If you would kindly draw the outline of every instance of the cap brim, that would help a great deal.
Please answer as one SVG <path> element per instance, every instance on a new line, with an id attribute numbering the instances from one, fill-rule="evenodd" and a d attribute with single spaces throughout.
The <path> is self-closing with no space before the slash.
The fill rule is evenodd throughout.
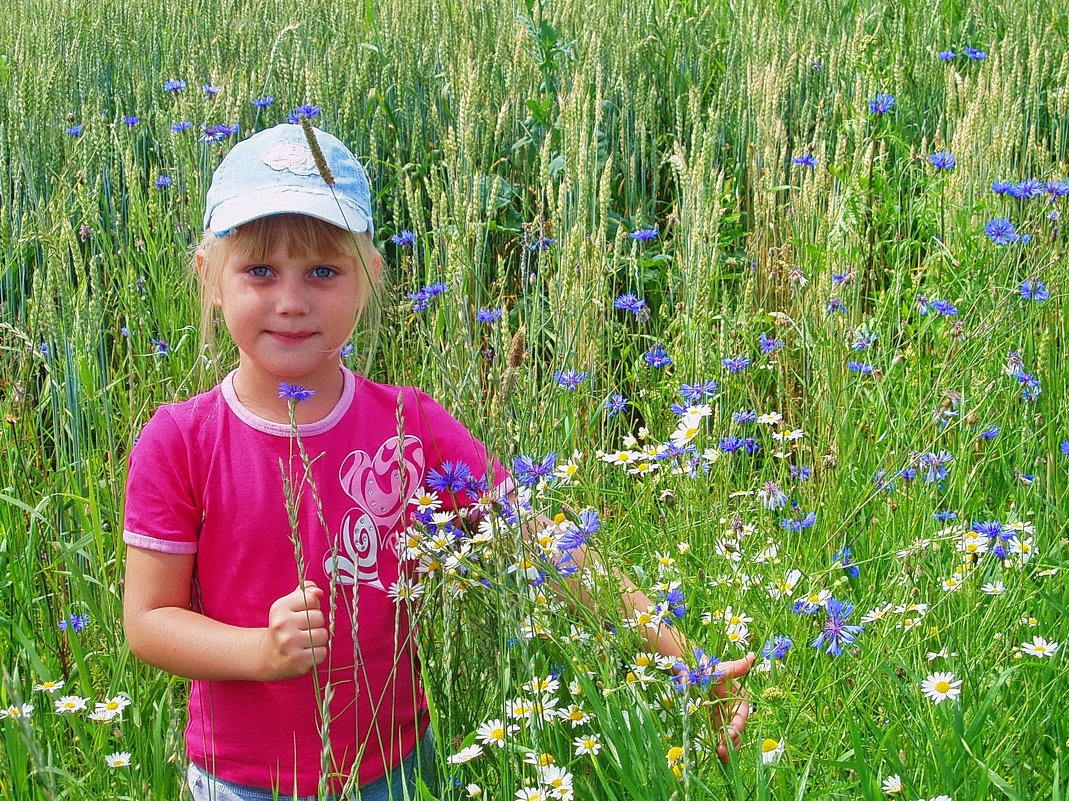
<path id="1" fill-rule="evenodd" d="M 234 228 L 250 221 L 273 215 L 289 213 L 311 216 L 355 233 L 362 233 L 369 230 L 369 221 L 363 213 L 343 200 L 332 195 L 271 187 L 267 189 L 252 192 L 218 203 L 205 227 L 218 235 L 224 235 Z"/>

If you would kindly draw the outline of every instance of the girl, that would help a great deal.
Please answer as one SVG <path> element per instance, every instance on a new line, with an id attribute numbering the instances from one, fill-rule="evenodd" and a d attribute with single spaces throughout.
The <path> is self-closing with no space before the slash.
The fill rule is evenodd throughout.
<path id="1" fill-rule="evenodd" d="M 188 780 L 194 799 L 255 799 L 338 794 L 358 781 L 364 801 L 412 795 L 417 765 L 434 752 L 409 621 L 395 603 L 409 571 L 399 560 L 398 537 L 408 524 L 410 500 L 431 476 L 450 476 L 440 509 L 462 516 L 475 499 L 489 492 L 514 498 L 511 477 L 465 428 L 421 389 L 377 384 L 343 367 L 340 354 L 367 305 L 384 262 L 373 246 L 370 189 L 363 167 L 338 139 L 321 131 L 283 123 L 237 144 L 217 168 L 205 201 L 204 237 L 195 257 L 206 330 L 217 308 L 239 351 L 238 367 L 210 391 L 155 411 L 131 451 L 124 526 L 127 548 L 124 617 L 130 647 L 142 661 L 192 680 L 187 728 Z M 743 702 L 720 718 L 731 721 L 735 741 L 749 711 Z M 681 641 L 648 635 L 660 652 L 683 655 Z M 723 666 L 730 680 L 748 671 L 753 655 Z M 636 592 L 624 597 L 628 607 L 650 604 Z"/>

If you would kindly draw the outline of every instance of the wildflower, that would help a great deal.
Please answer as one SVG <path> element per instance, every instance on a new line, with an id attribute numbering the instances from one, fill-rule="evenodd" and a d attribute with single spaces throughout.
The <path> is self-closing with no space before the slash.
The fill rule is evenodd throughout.
<path id="1" fill-rule="evenodd" d="M 956 699 L 961 693 L 960 687 L 962 680 L 956 679 L 954 673 L 945 672 L 930 674 L 922 683 L 922 692 L 937 705 L 948 699 Z"/>
<path id="2" fill-rule="evenodd" d="M 112 768 L 129 767 L 131 764 L 131 753 L 123 751 L 125 752 L 116 752 L 105 756 L 105 760 L 108 766 Z"/>
<path id="3" fill-rule="evenodd" d="M 317 106 L 309 104 L 302 104 L 294 109 L 292 113 L 288 115 L 287 120 L 290 124 L 299 124 L 302 116 L 309 118 L 313 118 L 321 114 L 322 109 Z"/>
<path id="4" fill-rule="evenodd" d="M 355 350 L 355 345 L 351 342 L 345 345 L 340 349 L 339 354 L 343 359 L 348 359 L 354 354 Z"/>
<path id="5" fill-rule="evenodd" d="M 1035 636 L 1032 642 L 1026 642 L 1021 644 L 1021 648 L 1026 654 L 1040 658 L 1047 657 L 1053 657 L 1060 645 L 1058 642 L 1048 641 L 1044 638 L 1039 636 Z"/>
<path id="6" fill-rule="evenodd" d="M 765 425 L 774 425 L 782 421 L 782 415 L 778 412 L 768 412 L 760 415 L 756 417 L 756 422 Z"/>
<path id="7" fill-rule="evenodd" d="M 450 764 L 463 764 L 472 760 L 483 754 L 483 750 L 481 746 L 473 744 L 448 757 L 446 761 Z"/>
<path id="8" fill-rule="evenodd" d="M 479 322 L 491 323 L 500 320 L 503 315 L 503 308 L 498 307 L 496 308 L 481 308 L 476 314 L 476 321 Z"/>
<path id="9" fill-rule="evenodd" d="M 71 713 L 85 710 L 89 699 L 73 695 L 65 695 L 54 701 L 54 708 L 56 713 L 63 714 Z"/>
<path id="10" fill-rule="evenodd" d="M 632 312 L 636 317 L 646 306 L 646 301 L 634 294 L 630 293 L 624 293 L 615 298 L 614 303 L 614 308 L 621 310 Z"/>
<path id="11" fill-rule="evenodd" d="M 932 514 L 934 518 L 939 521 L 952 521 L 957 519 L 957 513 L 952 511 L 942 510 Z"/>
<path id="12" fill-rule="evenodd" d="M 834 297 L 828 300 L 827 307 L 826 306 L 828 312 L 833 314 L 836 313 L 844 313 L 848 312 L 848 309 L 839 298 Z"/>
<path id="13" fill-rule="evenodd" d="M 875 368 L 869 364 L 857 361 L 850 361 L 847 365 L 848 369 L 852 371 L 864 374 L 871 374 Z"/>
<path id="14" fill-rule="evenodd" d="M 956 166 L 956 159 L 952 154 L 944 150 L 939 150 L 929 156 L 929 160 L 936 169 L 943 170 L 953 170 Z"/>
<path id="15" fill-rule="evenodd" d="M 484 745 L 494 745 L 500 748 L 504 747 L 507 736 L 516 732 L 519 727 L 514 724 L 510 724 L 506 725 L 501 719 L 495 719 L 484 723 L 477 728 L 476 736 Z"/>
<path id="16" fill-rule="evenodd" d="M 900 777 L 896 774 L 893 774 L 884 779 L 881 786 L 884 793 L 891 795 L 897 794 L 903 792 L 904 786 Z"/>
<path id="17" fill-rule="evenodd" d="M 415 234 L 411 231 L 406 229 L 402 229 L 399 234 L 395 234 L 391 236 L 391 242 L 396 245 L 408 248 L 414 245 L 416 238 Z"/>
<path id="18" fill-rule="evenodd" d="M 122 695 L 118 695 L 111 698 L 107 698 L 103 701 L 95 704 L 94 712 L 97 720 L 106 721 L 111 720 L 116 718 L 121 719 L 123 710 L 132 703 L 129 699 Z"/>
<path id="19" fill-rule="evenodd" d="M 851 549 L 849 546 L 844 546 L 835 553 L 832 558 L 832 564 L 839 563 L 850 578 L 857 578 L 860 573 L 859 567 L 852 562 Z"/>
<path id="20" fill-rule="evenodd" d="M 751 364 L 751 360 L 747 357 L 743 355 L 732 358 L 728 358 L 722 359 L 722 365 L 732 373 L 736 373 L 745 369 Z"/>
<path id="21" fill-rule="evenodd" d="M 83 124 L 78 124 L 71 127 L 65 128 L 65 132 L 71 136 L 78 136 L 82 134 L 83 130 Z"/>
<path id="22" fill-rule="evenodd" d="M 566 371 L 557 370 L 554 374 L 554 380 L 562 387 L 569 390 L 576 390 L 579 384 L 587 379 L 588 373 L 582 372 L 578 372 L 572 368 Z"/>
<path id="23" fill-rule="evenodd" d="M 251 101 L 255 106 L 262 108 L 270 106 L 275 103 L 275 97 L 269 95 L 255 98 Z"/>
<path id="24" fill-rule="evenodd" d="M 996 425 L 992 425 L 978 435 L 978 439 L 987 440 L 996 438 L 1000 432 L 1000 427 Z"/>
<path id="25" fill-rule="evenodd" d="M 139 121 L 139 116 L 135 115 L 127 115 L 122 117 L 122 122 L 128 126 L 131 127 L 135 126 Z"/>
<path id="26" fill-rule="evenodd" d="M 465 489 L 467 481 L 472 475 L 470 467 L 463 462 L 444 461 L 439 469 L 429 469 L 426 484 L 433 490 L 455 493 Z"/>
<path id="27" fill-rule="evenodd" d="M 155 187 L 158 189 L 163 189 L 172 185 L 173 181 L 169 176 L 164 175 L 160 175 L 155 182 Z"/>
<path id="28" fill-rule="evenodd" d="M 764 764 L 768 764 L 777 761 L 784 751 L 785 746 L 783 740 L 778 740 L 767 738 L 762 741 L 761 750 L 761 759 Z"/>
<path id="29" fill-rule="evenodd" d="M 1045 301 L 1050 298 L 1050 293 L 1044 282 L 1032 279 L 1028 279 L 1021 284 L 1019 290 L 1020 295 L 1026 300 L 1041 301 Z"/>
<path id="30" fill-rule="evenodd" d="M 968 58 L 974 60 L 983 60 L 987 58 L 988 52 L 966 46 L 962 50 Z"/>
<path id="31" fill-rule="evenodd" d="M 184 132 L 192 127 L 192 121 L 181 121 L 172 124 L 169 126 L 171 131 L 177 133 Z"/>
<path id="32" fill-rule="evenodd" d="M 573 744 L 575 748 L 575 756 L 592 755 L 597 755 L 602 747 L 597 734 L 592 734 L 585 736 L 581 736 L 574 739 Z"/>
<path id="33" fill-rule="evenodd" d="M 792 158 L 792 163 L 803 166 L 814 168 L 816 167 L 817 162 L 815 157 L 811 155 L 800 155 Z"/>
<path id="34" fill-rule="evenodd" d="M 608 409 L 608 416 L 612 417 L 625 409 L 629 404 L 629 400 L 621 394 L 613 394 L 604 402 L 604 406 Z"/>
<path id="35" fill-rule="evenodd" d="M 997 194 L 1008 194 L 1013 186 L 1012 182 L 999 180 L 992 183 L 991 188 L 992 191 Z"/>
<path id="36" fill-rule="evenodd" d="M 752 422 L 756 420 L 756 412 L 752 410 L 742 409 L 732 414 L 732 421 L 742 424 Z"/>
<path id="37" fill-rule="evenodd" d="M 163 88 L 165 92 L 174 93 L 185 90 L 187 87 L 187 81 L 176 79 L 170 79 L 164 82 Z"/>
<path id="38" fill-rule="evenodd" d="M 635 230 L 629 234 L 631 238 L 636 241 L 647 241 L 658 237 L 658 229 L 654 227 Z"/>
<path id="39" fill-rule="evenodd" d="M 829 598 L 824 606 L 827 617 L 824 629 L 810 645 L 818 649 L 827 644 L 827 653 L 836 657 L 842 653 L 843 645 L 851 645 L 855 642 L 856 636 L 864 630 L 861 625 L 850 625 L 845 622 L 854 610 L 854 604 Z"/>
<path id="40" fill-rule="evenodd" d="M 774 582 L 769 591 L 769 596 L 774 599 L 778 599 L 782 597 L 791 597 L 801 577 L 801 570 L 794 569 L 789 571 L 783 580 L 778 582 Z"/>
<path id="41" fill-rule="evenodd" d="M 15 720 L 22 719 L 30 719 L 34 710 L 34 704 L 24 703 L 20 705 L 10 705 L 5 708 L 0 708 L 0 720 L 7 719 Z"/>
<path id="42" fill-rule="evenodd" d="M 1041 196 L 1046 191 L 1046 187 L 1044 183 L 1034 178 L 1028 178 L 1010 186 L 1008 190 L 1008 194 L 1017 199 L 1022 199 L 1026 200 Z"/>
<path id="43" fill-rule="evenodd" d="M 1061 442 L 1059 447 L 1061 454 L 1065 456 L 1069 456 L 1069 440 Z"/>
<path id="44" fill-rule="evenodd" d="M 1005 246 L 1020 239 L 1012 223 L 1006 218 L 996 218 L 987 222 L 984 227 L 984 231 L 994 243 L 1001 246 Z"/>
<path id="45" fill-rule="evenodd" d="M 787 653 L 793 646 L 793 642 L 790 637 L 783 635 L 777 635 L 765 643 L 762 650 L 762 656 L 769 659 L 780 660 L 784 659 Z"/>
<path id="46" fill-rule="evenodd" d="M 932 300 L 931 303 L 932 308 L 942 316 L 956 316 L 959 312 L 958 308 L 947 301 L 943 300 Z"/>
<path id="47" fill-rule="evenodd" d="M 868 105 L 870 114 L 882 115 L 890 111 L 895 103 L 895 97 L 890 94 L 881 92 L 877 94 L 869 100 Z"/>
<path id="48" fill-rule="evenodd" d="M 655 368 L 662 368 L 672 364 L 673 362 L 672 358 L 668 355 L 663 346 L 658 344 L 644 354 L 644 359 L 646 363 Z"/>
<path id="49" fill-rule="evenodd" d="M 90 625 L 90 619 L 88 614 L 84 615 L 73 614 L 68 618 L 62 618 L 57 625 L 58 631 L 67 631 L 70 629 L 77 633 L 81 631 Z"/>
<path id="50" fill-rule="evenodd" d="M 53 694 L 64 686 L 64 680 L 48 680 L 34 685 L 33 689 L 36 691 L 41 691 Z"/>
<path id="51" fill-rule="evenodd" d="M 937 55 L 940 60 L 946 61 L 951 60 L 956 57 L 956 53 L 952 50 L 943 50 L 945 51 L 940 51 Z"/>
<path id="52" fill-rule="evenodd" d="M 198 139 L 199 142 L 208 143 L 218 142 L 238 132 L 241 127 L 237 122 L 231 125 L 218 124 L 210 126 L 208 125 L 202 125 L 202 134 Z"/>
<path id="53" fill-rule="evenodd" d="M 800 519 L 783 518 L 780 522 L 781 527 L 789 531 L 801 531 L 811 526 L 816 522 L 817 516 L 817 512 L 811 512 Z"/>
<path id="54" fill-rule="evenodd" d="M 927 483 L 935 483 L 943 480 L 948 476 L 948 471 L 943 465 L 947 464 L 954 459 L 954 456 L 946 450 L 941 450 L 938 454 L 934 453 L 925 454 L 920 457 L 921 464 L 929 468 L 923 480 Z"/>
<path id="55" fill-rule="evenodd" d="M 759 346 L 762 354 L 768 354 L 773 352 L 776 350 L 781 349 L 786 345 L 783 341 L 767 337 L 763 332 L 759 336 Z"/>

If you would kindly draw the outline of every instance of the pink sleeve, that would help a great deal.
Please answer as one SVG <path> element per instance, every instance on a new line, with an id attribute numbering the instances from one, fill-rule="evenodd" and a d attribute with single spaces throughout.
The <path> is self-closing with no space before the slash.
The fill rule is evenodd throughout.
<path id="1" fill-rule="evenodd" d="M 452 510 L 472 504 L 485 490 L 496 488 L 504 494 L 514 487 L 511 476 L 498 460 L 488 453 L 485 447 L 468 429 L 427 393 L 415 387 L 415 414 L 423 443 L 427 466 L 424 487 L 437 491 L 445 510 Z"/>
<path id="2" fill-rule="evenodd" d="M 192 479 L 193 466 L 187 445 L 177 424 L 166 408 L 159 408 L 144 428 L 130 453 L 125 507 L 123 540 L 128 545 L 150 550 L 181 554 L 196 553 L 202 518 L 201 506 Z"/>

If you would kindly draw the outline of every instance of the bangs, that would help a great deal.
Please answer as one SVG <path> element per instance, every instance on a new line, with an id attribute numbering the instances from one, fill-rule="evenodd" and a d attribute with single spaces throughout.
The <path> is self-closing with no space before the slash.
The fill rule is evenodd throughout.
<path id="1" fill-rule="evenodd" d="M 327 258 L 342 257 L 362 261 L 357 236 L 351 232 L 311 216 L 298 214 L 279 214 L 253 220 L 236 228 L 230 246 L 237 255 L 255 261 L 264 260 L 277 245 L 283 247 L 292 258 L 306 258 L 316 255 Z"/>

